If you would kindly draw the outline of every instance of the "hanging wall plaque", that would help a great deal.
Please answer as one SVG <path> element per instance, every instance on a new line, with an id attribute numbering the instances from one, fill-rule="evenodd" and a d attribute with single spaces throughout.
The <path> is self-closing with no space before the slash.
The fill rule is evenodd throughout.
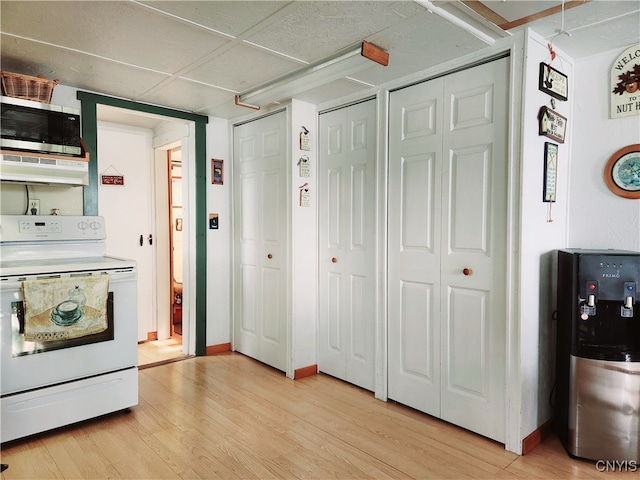
<path id="1" fill-rule="evenodd" d="M 300 135 L 300 150 L 307 151 L 311 150 L 310 145 L 310 141 L 309 130 L 304 127 L 303 125 Z"/>
<path id="2" fill-rule="evenodd" d="M 539 90 L 540 90 L 560 100 L 566 101 L 568 97 L 568 80 L 567 76 L 542 61 L 540 64 L 539 79 Z"/>
<path id="3" fill-rule="evenodd" d="M 539 135 L 543 135 L 561 143 L 564 143 L 567 121 L 567 119 L 561 115 L 545 106 L 540 109 L 538 117 L 539 123 Z"/>
<path id="4" fill-rule="evenodd" d="M 299 176 L 302 177 L 310 177 L 310 167 L 309 158 L 306 154 L 300 158 L 298 162 L 299 172 Z"/>
<path id="5" fill-rule="evenodd" d="M 545 142 L 544 159 L 544 172 L 543 195 L 543 202 L 556 202 L 557 169 L 558 145 L 549 142 Z"/>
<path id="6" fill-rule="evenodd" d="M 618 118 L 636 115 L 640 115 L 640 43 L 629 48 L 616 58 L 612 66 L 610 77 L 611 81 L 610 92 L 610 118 Z"/>

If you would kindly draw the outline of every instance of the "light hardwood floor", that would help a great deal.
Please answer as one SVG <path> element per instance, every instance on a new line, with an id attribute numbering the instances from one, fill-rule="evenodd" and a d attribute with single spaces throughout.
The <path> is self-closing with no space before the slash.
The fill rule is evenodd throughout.
<path id="1" fill-rule="evenodd" d="M 593 463 L 570 459 L 554 435 L 527 455 L 520 457 L 504 450 L 502 445 L 395 403 L 376 400 L 371 393 L 322 374 L 292 381 L 283 374 L 240 354 L 229 353 L 215 356 L 190 358 L 140 371 L 139 404 L 128 413 L 121 412 L 2 445 L 2 463 L 10 464 L 1 479 L 140 479 L 329 478 L 358 479 L 365 478 L 502 479 L 611 478 L 611 474 L 598 472 Z M 615 478 L 638 478 L 638 473 L 616 473 Z"/>
<path id="2" fill-rule="evenodd" d="M 176 335 L 166 340 L 162 340 L 148 341 L 138 344 L 138 367 L 143 368 L 165 362 L 174 361 L 183 357 L 182 350 L 182 343 L 181 336 Z"/>

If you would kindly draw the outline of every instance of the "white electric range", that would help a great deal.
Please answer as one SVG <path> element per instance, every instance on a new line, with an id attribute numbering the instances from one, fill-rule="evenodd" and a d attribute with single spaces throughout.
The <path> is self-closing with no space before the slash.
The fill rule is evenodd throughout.
<path id="1" fill-rule="evenodd" d="M 96 216 L 41 216 L 1 215 L 0 220 L 0 340 L 1 344 L 0 411 L 1 417 L 0 442 L 5 442 L 134 406 L 138 403 L 137 335 L 137 269 L 134 261 L 108 256 L 105 251 L 106 228 L 104 218 Z M 102 297 L 101 309 L 92 306 L 81 286 L 92 294 L 94 288 L 103 288 Z M 48 300 L 51 308 L 38 307 Z M 24 295 L 32 296 L 34 301 L 25 301 Z"/>

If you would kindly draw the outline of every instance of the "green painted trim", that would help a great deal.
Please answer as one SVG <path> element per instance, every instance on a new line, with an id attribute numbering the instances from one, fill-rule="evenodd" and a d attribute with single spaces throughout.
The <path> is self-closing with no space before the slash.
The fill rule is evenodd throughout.
<path id="1" fill-rule="evenodd" d="M 206 305 L 207 279 L 206 274 L 207 258 L 206 237 L 208 221 L 206 207 L 206 177 L 207 173 L 206 150 L 206 126 L 209 117 L 187 112 L 81 91 L 77 91 L 77 97 L 81 102 L 81 114 L 83 138 L 90 155 L 89 170 L 89 185 L 84 187 L 84 215 L 98 215 L 97 129 L 97 104 L 105 105 L 186 120 L 195 122 L 195 160 L 196 232 L 196 258 L 195 319 L 195 355 L 200 356 L 206 355 Z"/>
<path id="2" fill-rule="evenodd" d="M 206 243 L 208 220 L 206 197 L 206 180 L 207 174 L 206 151 L 206 128 L 204 123 L 199 122 L 195 124 L 196 134 L 195 142 L 196 160 L 195 172 L 196 180 L 196 188 L 195 192 L 196 200 L 196 279 L 196 330 L 195 347 L 196 355 L 206 355 L 206 300 L 207 296 L 206 281 L 206 274 L 207 256 Z"/>
<path id="3" fill-rule="evenodd" d="M 97 147 L 97 108 L 96 103 L 88 102 L 82 102 L 81 109 L 81 116 L 83 139 L 89 152 L 89 184 L 83 188 L 83 211 L 85 215 L 98 215 L 98 196 Z"/>
<path id="4" fill-rule="evenodd" d="M 129 100 L 81 91 L 77 91 L 77 98 L 83 102 L 91 102 L 95 104 L 100 104 L 143 112 L 153 114 L 193 121 L 197 123 L 201 122 L 205 124 L 208 123 L 208 117 L 201 115 L 179 110 L 148 104 L 141 103 Z"/>

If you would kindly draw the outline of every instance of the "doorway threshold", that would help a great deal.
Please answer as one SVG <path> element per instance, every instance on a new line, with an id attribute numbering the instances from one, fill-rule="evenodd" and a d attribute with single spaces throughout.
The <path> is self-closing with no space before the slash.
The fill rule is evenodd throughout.
<path id="1" fill-rule="evenodd" d="M 155 367 L 180 361 L 196 357 L 193 355 L 181 355 L 181 356 L 173 358 L 162 360 L 141 365 L 138 366 L 138 370 L 143 370 L 149 368 Z"/>

